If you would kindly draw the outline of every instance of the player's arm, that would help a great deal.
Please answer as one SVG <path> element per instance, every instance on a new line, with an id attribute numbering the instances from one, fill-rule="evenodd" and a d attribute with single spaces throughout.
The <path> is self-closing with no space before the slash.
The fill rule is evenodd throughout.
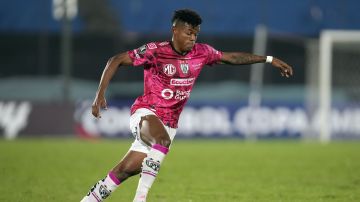
<path id="1" fill-rule="evenodd" d="M 289 77 L 293 75 L 293 72 L 292 67 L 287 64 L 281 60 L 277 58 L 269 56 L 261 56 L 243 52 L 223 52 L 222 59 L 221 57 L 220 64 L 224 64 L 241 65 L 259 63 L 263 63 L 267 62 L 273 64 L 271 65 L 279 69 L 282 76 L 284 76 Z"/>
<path id="2" fill-rule="evenodd" d="M 100 108 L 105 108 L 106 110 L 107 106 L 105 96 L 105 92 L 110 82 L 110 81 L 119 67 L 125 65 L 132 65 L 132 61 L 127 52 L 125 52 L 116 55 L 110 58 L 107 63 L 103 71 L 100 81 L 99 85 L 94 101 L 92 105 L 92 114 L 97 118 L 101 118 L 100 113 Z"/>

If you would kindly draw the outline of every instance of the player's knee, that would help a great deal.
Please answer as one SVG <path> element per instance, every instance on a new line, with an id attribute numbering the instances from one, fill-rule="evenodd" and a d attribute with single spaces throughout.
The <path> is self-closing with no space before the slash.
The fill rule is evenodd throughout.
<path id="1" fill-rule="evenodd" d="M 165 147 L 169 148 L 171 144 L 171 140 L 168 135 L 165 135 L 163 136 L 156 141 L 156 144 L 159 144 Z"/>

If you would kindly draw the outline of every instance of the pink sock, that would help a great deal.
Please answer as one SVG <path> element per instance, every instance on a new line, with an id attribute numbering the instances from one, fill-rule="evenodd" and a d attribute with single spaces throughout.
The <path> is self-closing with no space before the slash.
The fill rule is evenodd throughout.
<path id="1" fill-rule="evenodd" d="M 121 183 L 119 179 L 116 178 L 115 174 L 111 171 L 110 171 L 107 176 L 103 179 L 99 181 L 93 186 L 89 192 L 81 201 L 82 202 L 100 202 L 106 199 L 120 184 Z"/>

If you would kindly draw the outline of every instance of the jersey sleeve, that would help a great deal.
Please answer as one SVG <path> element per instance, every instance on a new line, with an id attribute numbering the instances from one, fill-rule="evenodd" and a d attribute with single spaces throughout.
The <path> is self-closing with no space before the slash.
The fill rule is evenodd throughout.
<path id="1" fill-rule="evenodd" d="M 223 53 L 222 52 L 215 49 L 211 46 L 206 44 L 203 45 L 205 45 L 205 49 L 207 53 L 208 56 L 206 61 L 206 65 L 212 65 L 220 61 L 222 57 Z"/>
<path id="2" fill-rule="evenodd" d="M 133 63 L 133 66 L 137 66 L 151 64 L 154 60 L 154 52 L 156 48 L 156 47 L 155 43 L 148 43 L 150 44 L 146 44 L 136 49 L 128 51 L 128 54 L 131 59 Z"/>

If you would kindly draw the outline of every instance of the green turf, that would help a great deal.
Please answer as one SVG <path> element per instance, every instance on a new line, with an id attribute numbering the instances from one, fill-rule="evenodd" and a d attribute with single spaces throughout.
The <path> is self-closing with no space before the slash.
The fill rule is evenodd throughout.
<path id="1" fill-rule="evenodd" d="M 318 201 L 328 202 L 337 201 L 341 202 L 360 201 L 360 142 L 337 142 L 326 145 L 311 143 L 284 141 L 250 143 L 237 140 L 176 140 L 149 195 L 148 202 L 195 202 L 258 201 L 269 202 L 273 201 L 282 202 Z M 68 201 L 79 201 L 92 185 L 106 174 L 109 169 L 117 162 L 128 149 L 130 142 L 126 140 L 121 140 L 90 142 L 72 139 L 40 139 L 32 140 L 0 141 L 0 201 L 10 202 L 53 201 L 63 202 Z M 127 180 L 107 201 L 131 201 L 138 181 L 138 176 Z"/>

